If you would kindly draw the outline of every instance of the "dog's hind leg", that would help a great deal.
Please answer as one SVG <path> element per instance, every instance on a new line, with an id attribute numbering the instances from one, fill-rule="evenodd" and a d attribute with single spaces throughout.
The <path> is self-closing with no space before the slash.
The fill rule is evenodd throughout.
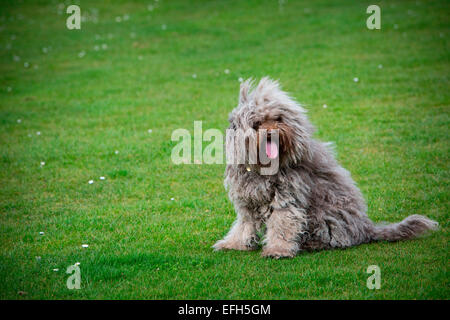
<path id="1" fill-rule="evenodd" d="M 242 208 L 237 208 L 237 218 L 234 223 L 232 227 L 226 236 L 221 240 L 215 243 L 213 247 L 216 251 L 225 249 L 242 250 L 253 250 L 257 248 L 258 242 L 257 229 L 256 224 L 247 210 L 248 209 Z"/>
<path id="2" fill-rule="evenodd" d="M 289 208 L 274 209 L 266 224 L 267 229 L 264 241 L 265 245 L 262 254 L 265 257 L 280 258 L 294 257 L 300 249 L 301 238 L 306 234 L 306 229 L 307 225 L 305 212 L 301 209 L 293 207 L 287 207 Z"/>

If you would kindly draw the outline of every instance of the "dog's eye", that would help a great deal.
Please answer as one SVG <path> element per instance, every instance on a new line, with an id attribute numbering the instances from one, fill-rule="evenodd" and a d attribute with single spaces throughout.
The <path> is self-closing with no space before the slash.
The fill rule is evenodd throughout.
<path id="1" fill-rule="evenodd" d="M 254 130 L 258 129 L 261 124 L 261 122 L 259 121 L 255 122 L 253 125 L 253 129 L 256 129 Z"/>
<path id="2" fill-rule="evenodd" d="M 277 122 L 281 122 L 282 118 L 281 120 L 281 116 L 279 116 L 275 119 Z"/>

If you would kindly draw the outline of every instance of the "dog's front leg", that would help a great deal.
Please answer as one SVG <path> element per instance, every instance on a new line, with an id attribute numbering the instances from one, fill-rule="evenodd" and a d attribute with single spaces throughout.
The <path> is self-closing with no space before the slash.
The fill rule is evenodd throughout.
<path id="1" fill-rule="evenodd" d="M 290 258 L 295 256 L 299 250 L 302 236 L 306 231 L 306 216 L 305 211 L 301 209 L 288 207 L 286 208 L 274 209 L 266 224 L 267 229 L 264 241 L 265 245 L 262 254 L 264 257 L 281 258 Z"/>
<path id="2" fill-rule="evenodd" d="M 256 249 L 258 241 L 257 231 L 255 223 L 245 208 L 236 208 L 238 213 L 237 214 L 237 218 L 232 227 L 224 239 L 221 240 L 212 246 L 216 250 L 230 249 L 239 250 L 251 250 Z"/>

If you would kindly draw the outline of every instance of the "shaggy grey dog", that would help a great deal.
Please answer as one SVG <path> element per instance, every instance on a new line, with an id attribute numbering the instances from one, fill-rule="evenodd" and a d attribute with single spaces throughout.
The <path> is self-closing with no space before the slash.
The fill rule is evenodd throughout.
<path id="1" fill-rule="evenodd" d="M 251 129 L 258 130 L 262 128 L 279 131 L 279 143 L 276 147 L 276 155 L 279 161 L 279 170 L 273 175 L 261 175 L 261 165 L 235 164 L 227 164 L 225 175 L 225 185 L 229 192 L 229 197 L 234 204 L 237 214 L 237 218 L 228 234 L 213 246 L 215 250 L 229 249 L 242 250 L 257 249 L 260 234 L 265 224 L 262 256 L 275 258 L 294 257 L 300 250 L 313 250 L 349 247 L 372 241 L 381 240 L 394 241 L 413 238 L 438 227 L 438 223 L 420 215 L 412 215 L 398 223 L 383 226 L 374 224 L 368 217 L 366 213 L 367 208 L 362 195 L 348 172 L 338 164 L 329 145 L 312 138 L 314 129 L 306 117 L 306 111 L 287 94 L 281 90 L 278 82 L 264 77 L 254 90 L 250 79 L 241 84 L 239 104 L 230 114 L 230 128 L 246 130 Z M 227 148 L 242 148 L 242 144 L 232 146 L 227 143 Z"/>

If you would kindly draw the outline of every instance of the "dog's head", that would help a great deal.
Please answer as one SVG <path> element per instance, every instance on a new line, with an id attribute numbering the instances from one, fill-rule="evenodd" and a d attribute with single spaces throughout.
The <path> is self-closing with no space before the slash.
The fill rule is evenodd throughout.
<path id="1" fill-rule="evenodd" d="M 230 125 L 230 129 L 247 132 L 253 130 L 257 141 L 258 155 L 265 153 L 268 159 L 279 161 L 280 167 L 292 165 L 300 162 L 307 157 L 309 157 L 309 144 L 310 138 L 313 132 L 313 128 L 306 116 L 306 111 L 286 93 L 280 89 L 278 82 L 265 77 L 259 83 L 254 89 L 251 78 L 240 85 L 239 105 L 230 113 L 229 119 Z M 246 143 L 247 151 L 249 150 L 248 142 Z M 261 166 L 259 160 L 256 165 Z"/>

